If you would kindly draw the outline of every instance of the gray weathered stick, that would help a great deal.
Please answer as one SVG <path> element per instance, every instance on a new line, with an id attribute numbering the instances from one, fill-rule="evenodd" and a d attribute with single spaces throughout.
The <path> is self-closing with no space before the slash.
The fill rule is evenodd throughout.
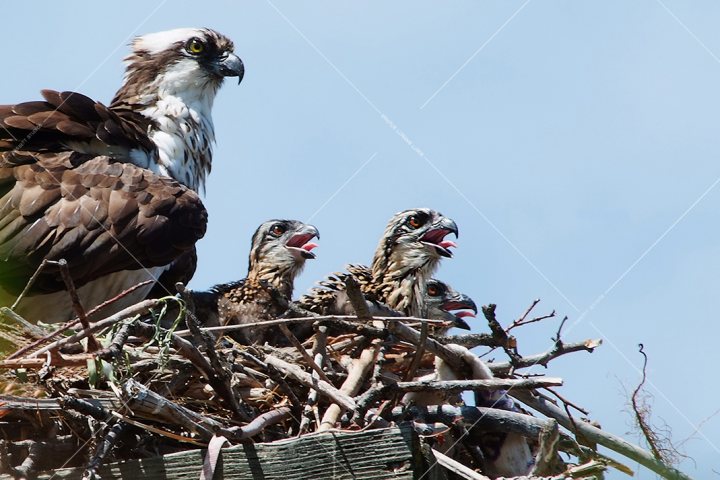
<path id="1" fill-rule="evenodd" d="M 554 473 L 557 460 L 558 444 L 560 436 L 557 421 L 554 419 L 548 419 L 548 422 L 539 435 L 540 445 L 536 457 L 536 461 L 530 474 L 539 476 L 544 475 L 550 475 Z"/>
<path id="2" fill-rule="evenodd" d="M 431 338 L 428 338 L 425 343 L 425 349 L 435 355 L 443 359 L 455 370 L 467 374 L 466 376 L 471 376 L 468 365 L 454 352 Z M 400 339 L 416 346 L 420 344 L 421 337 L 420 333 L 410 327 L 399 322 L 389 322 L 389 329 Z"/>
<path id="3" fill-rule="evenodd" d="M 588 340 L 566 344 L 562 343 L 542 354 L 523 357 L 514 365 L 510 362 L 488 363 L 487 365 L 494 374 L 507 374 L 513 367 L 517 368 L 525 368 L 537 365 L 547 366 L 548 362 L 562 355 L 579 351 L 586 351 L 591 353 L 603 343 L 601 339 L 596 340 L 588 339 Z"/>
<path id="4" fill-rule="evenodd" d="M 328 383 L 331 383 L 330 379 L 329 379 L 320 366 L 316 364 L 314 360 L 307 352 L 300 342 L 285 324 L 279 324 L 279 328 L 283 333 L 291 342 L 302 356 L 305 361 L 318 375 L 321 379 Z"/>
<path id="5" fill-rule="evenodd" d="M 313 379 L 311 374 L 309 374 L 297 366 L 286 362 L 272 355 L 268 355 L 265 359 L 266 364 L 273 366 L 282 372 L 292 377 L 297 381 L 308 387 L 312 388 L 331 399 L 334 402 L 341 405 L 345 408 L 353 411 L 356 407 L 355 401 L 349 396 L 343 393 L 327 382 L 317 379 Z"/>
<path id="6" fill-rule="evenodd" d="M 82 325 L 84 329 L 88 329 L 90 325 L 76 289 L 66 260 L 65 259 L 61 259 L 54 263 L 56 263 L 60 269 L 61 275 L 71 298 L 72 305 L 77 315 L 79 321 Z M 99 350 L 100 346 L 92 333 L 87 334 L 87 351 L 91 352 Z"/>
<path id="7" fill-rule="evenodd" d="M 379 352 L 380 347 L 380 343 L 376 343 L 372 346 L 364 350 L 358 359 L 354 360 L 347 378 L 340 389 L 343 394 L 350 396 L 355 396 L 358 392 L 365 376 L 366 376 L 372 367 Z M 318 431 L 326 431 L 334 427 L 342 412 L 341 406 L 347 408 L 343 405 L 336 403 L 327 408 Z M 355 403 L 353 400 L 353 408 L 348 408 L 348 410 L 355 410 Z"/>
<path id="8" fill-rule="evenodd" d="M 117 322 L 127 318 L 148 313 L 151 308 L 158 306 L 160 302 L 154 299 L 149 300 L 145 300 L 127 308 L 105 319 L 92 324 L 87 328 L 69 337 L 64 338 L 53 343 L 34 352 L 27 357 L 31 358 L 36 357 L 50 350 L 58 348 L 64 345 L 76 343 L 91 334 L 97 332 L 106 328 Z"/>
<path id="9" fill-rule="evenodd" d="M 464 478 L 471 480 L 490 480 L 490 478 L 480 474 L 436 450 L 432 452 L 436 459 L 438 464 Z"/>
<path id="10" fill-rule="evenodd" d="M 666 465 L 647 451 L 616 436 L 583 422 L 573 422 L 563 410 L 539 397 L 535 397 L 529 392 L 517 390 L 512 390 L 508 393 L 526 405 L 549 417 L 553 418 L 564 427 L 590 440 L 606 447 L 637 462 L 666 479 L 671 480 L 693 480 L 691 477 L 670 466 Z"/>

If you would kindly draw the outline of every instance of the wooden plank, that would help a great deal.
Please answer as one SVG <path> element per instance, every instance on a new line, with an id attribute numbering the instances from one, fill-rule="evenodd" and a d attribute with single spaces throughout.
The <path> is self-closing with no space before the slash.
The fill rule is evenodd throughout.
<path id="1" fill-rule="evenodd" d="M 420 452 L 418 437 L 408 423 L 396 428 L 371 430 L 363 432 L 329 432 L 307 435 L 299 439 L 284 440 L 266 444 L 245 444 L 223 449 L 214 478 L 232 480 L 299 480 L 304 479 L 371 480 L 411 480 L 423 474 L 427 466 Z M 179 480 L 199 478 L 206 450 L 192 450 L 162 457 L 112 464 L 101 467 L 98 473 L 103 480 L 124 479 Z M 54 479 L 79 480 L 84 470 L 77 468 L 54 471 Z M 49 479 L 50 475 L 40 475 L 38 479 Z M 11 478 L 4 475 L 1 479 Z"/>

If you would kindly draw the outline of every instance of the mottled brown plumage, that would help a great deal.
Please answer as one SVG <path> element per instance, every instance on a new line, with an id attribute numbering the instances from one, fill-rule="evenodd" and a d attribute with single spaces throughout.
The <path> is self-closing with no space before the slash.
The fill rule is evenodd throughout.
<path id="1" fill-rule="evenodd" d="M 128 61 L 126 80 L 109 107 L 76 93 L 43 90 L 44 101 L 0 106 L 0 305 L 10 305 L 42 260 L 66 259 L 86 310 L 142 280 L 159 276 L 176 258 L 191 252 L 196 241 L 205 234 L 207 214 L 195 191 L 203 187 L 210 165 L 214 135 L 210 114 L 215 93 L 225 76 L 243 76 L 242 63 L 232 52 L 232 42 L 208 29 L 183 29 L 137 37 Z M 32 320 L 55 322 L 69 320 L 74 314 L 56 266 L 45 269 L 16 311 Z M 150 287 L 115 305 L 115 310 L 145 295 Z"/>
<path id="2" fill-rule="evenodd" d="M 235 282 L 216 286 L 208 292 L 195 293 L 194 301 L 198 318 L 206 326 L 233 324 L 247 324 L 276 318 L 285 312 L 286 308 L 278 299 L 278 295 L 289 301 L 292 297 L 294 280 L 304 266 L 305 260 L 316 257 L 311 251 L 317 245 L 310 242 L 314 237 L 320 237 L 316 227 L 291 220 L 271 220 L 261 225 L 253 236 L 249 262 L 248 278 Z M 232 332 L 231 337 L 245 344 L 263 343 L 283 337 L 277 328 L 258 327 Z"/>
<path id="3" fill-rule="evenodd" d="M 347 271 L 359 280 L 363 292 L 369 301 L 380 303 L 408 315 L 425 318 L 428 313 L 423 301 L 423 292 L 425 284 L 435 270 L 441 258 L 453 256 L 448 248 L 456 244 L 443 239 L 450 233 L 458 234 L 457 226 L 452 220 L 433 210 L 423 208 L 401 211 L 390 220 L 376 250 L 371 269 L 361 265 L 347 265 Z M 344 281 L 347 273 L 336 273 L 320 283 L 320 288 L 316 288 L 300 299 L 299 306 L 313 312 L 346 315 L 354 314 L 346 295 Z"/>

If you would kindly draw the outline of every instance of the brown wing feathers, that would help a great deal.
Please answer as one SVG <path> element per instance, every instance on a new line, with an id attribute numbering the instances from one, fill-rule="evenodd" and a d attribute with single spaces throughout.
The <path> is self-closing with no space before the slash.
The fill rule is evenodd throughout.
<path id="1" fill-rule="evenodd" d="M 99 277 L 119 270 L 166 265 L 191 248 L 205 233 L 207 214 L 197 194 L 171 179 L 159 176 L 131 164 L 114 162 L 107 157 L 95 157 L 73 153 L 57 155 L 36 156 L 37 163 L 15 166 L 0 166 L 0 240 L 0 260 L 5 261 L 0 274 L 0 282 L 6 290 L 17 293 L 44 258 L 55 260 L 64 258 L 68 261 L 74 281 L 79 286 Z M 63 285 L 56 269 L 51 268 L 36 282 L 36 292 L 50 292 L 62 289 Z"/>
<path id="2" fill-rule="evenodd" d="M 78 141 L 89 141 L 95 138 L 110 146 L 115 146 L 127 149 L 140 148 L 149 152 L 155 149 L 154 145 L 146 135 L 149 120 L 139 114 L 126 109 L 120 109 L 116 112 L 100 103 L 76 92 L 58 92 L 50 90 L 42 90 L 45 101 L 27 102 L 15 105 L 0 105 L 0 141 L 0 149 L 30 149 L 34 151 L 56 151 L 67 150 L 66 143 L 71 140 Z"/>

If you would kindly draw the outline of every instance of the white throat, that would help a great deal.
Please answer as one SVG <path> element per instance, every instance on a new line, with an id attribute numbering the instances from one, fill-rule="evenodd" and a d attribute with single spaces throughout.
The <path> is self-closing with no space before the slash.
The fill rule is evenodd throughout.
<path id="1" fill-rule="evenodd" d="M 155 80 L 152 90 L 157 92 L 155 101 L 140 113 L 154 121 L 155 126 L 147 133 L 158 149 L 158 158 L 148 162 L 147 168 L 159 174 L 172 177 L 195 191 L 204 190 L 205 179 L 210 169 L 212 154 L 212 145 L 215 141 L 214 130 L 211 114 L 214 98 L 219 85 L 209 81 L 195 61 L 181 60 L 167 70 Z"/>

